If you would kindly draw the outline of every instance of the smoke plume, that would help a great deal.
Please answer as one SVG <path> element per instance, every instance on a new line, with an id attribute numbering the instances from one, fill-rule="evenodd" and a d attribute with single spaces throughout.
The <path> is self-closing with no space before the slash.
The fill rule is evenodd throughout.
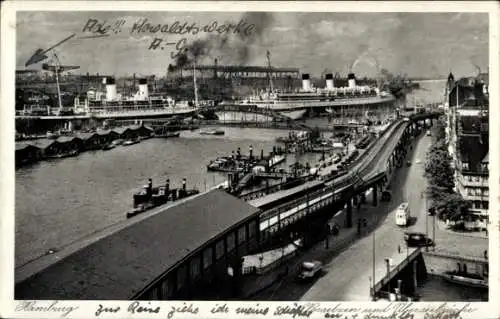
<path id="1" fill-rule="evenodd" d="M 221 34 L 212 34 L 205 38 L 195 40 L 187 44 L 183 53 L 178 55 L 175 60 L 172 68 L 181 68 L 190 65 L 194 63 L 198 64 L 212 60 L 216 57 L 220 57 L 223 63 L 229 61 L 235 64 L 245 65 L 250 58 L 251 46 L 260 42 L 265 31 L 273 22 L 273 17 L 271 13 L 259 12 L 249 12 L 244 14 L 239 20 L 247 25 L 256 25 L 252 30 L 252 34 L 248 35 L 243 32 L 228 32 Z M 226 22 L 226 24 L 235 24 L 235 22 Z"/>

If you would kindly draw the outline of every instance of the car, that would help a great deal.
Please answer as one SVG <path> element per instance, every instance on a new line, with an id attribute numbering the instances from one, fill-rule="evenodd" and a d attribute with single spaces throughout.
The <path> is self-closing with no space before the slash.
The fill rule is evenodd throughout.
<path id="1" fill-rule="evenodd" d="M 416 159 L 415 163 L 418 164 L 422 163 L 421 162 L 421 160 L 420 159 Z"/>
<path id="2" fill-rule="evenodd" d="M 419 247 L 434 246 L 434 244 L 433 240 L 429 238 L 426 234 L 414 232 L 410 233 L 405 231 L 404 235 L 404 239 L 409 247 Z"/>
<path id="3" fill-rule="evenodd" d="M 307 261 L 302 263 L 301 269 L 299 274 L 298 275 L 297 279 L 301 281 L 303 281 L 315 278 L 315 277 L 320 275 L 323 270 L 323 266 L 322 262 L 315 260 L 313 261 Z"/>

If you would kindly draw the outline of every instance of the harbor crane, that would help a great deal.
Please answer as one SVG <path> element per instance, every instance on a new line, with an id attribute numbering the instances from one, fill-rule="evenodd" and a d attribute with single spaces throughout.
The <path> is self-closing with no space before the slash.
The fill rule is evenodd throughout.
<path id="1" fill-rule="evenodd" d="M 66 71 L 70 70 L 79 69 L 80 67 L 81 66 L 62 65 L 56 53 L 54 51 L 52 60 L 53 64 L 50 64 L 46 63 L 42 64 L 42 69 L 49 71 L 54 73 L 56 78 L 57 93 L 58 97 L 58 106 L 59 108 L 58 113 L 60 114 L 63 109 L 62 105 L 61 94 L 59 79 L 59 77 L 60 73 Z"/>

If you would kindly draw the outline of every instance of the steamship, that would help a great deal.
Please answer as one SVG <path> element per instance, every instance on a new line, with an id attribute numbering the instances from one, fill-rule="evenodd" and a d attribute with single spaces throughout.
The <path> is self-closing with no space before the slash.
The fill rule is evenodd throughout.
<path id="1" fill-rule="evenodd" d="M 189 114 L 195 111 L 197 107 L 189 106 L 187 103 L 177 102 L 171 98 L 157 95 L 149 95 L 147 79 L 139 79 L 138 89 L 136 93 L 130 96 L 124 96 L 121 94 L 117 93 L 116 83 L 114 77 L 108 77 L 103 79 L 103 83 L 106 87 L 106 93 L 95 89 L 90 89 L 86 94 L 77 96 L 74 101 L 74 114 L 86 116 L 108 118 L 119 117 L 169 117 L 174 115 Z"/>
<path id="2" fill-rule="evenodd" d="M 263 92 L 241 101 L 240 105 L 284 113 L 301 113 L 297 111 L 303 110 L 302 115 L 308 110 L 312 110 L 319 113 L 329 113 L 335 116 L 360 116 L 364 117 L 377 116 L 394 110 L 396 99 L 391 93 L 383 91 L 376 87 L 364 86 L 357 86 L 355 73 L 348 73 L 348 85 L 343 87 L 335 86 L 333 75 L 331 73 L 325 75 L 326 85 L 324 88 L 314 88 L 311 83 L 309 74 L 302 74 L 302 89 L 298 89 L 294 92 Z"/>

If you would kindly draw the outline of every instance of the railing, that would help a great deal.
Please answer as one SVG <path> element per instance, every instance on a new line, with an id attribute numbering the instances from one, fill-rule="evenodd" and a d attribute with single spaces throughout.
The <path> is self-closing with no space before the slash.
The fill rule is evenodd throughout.
<path id="1" fill-rule="evenodd" d="M 271 209 L 261 214 L 261 220 L 269 219 L 278 216 L 284 212 L 291 210 L 293 208 L 309 202 L 314 201 L 319 197 L 322 201 L 327 199 L 331 196 L 335 196 L 335 190 L 342 190 L 351 185 L 359 186 L 367 182 L 360 178 L 360 172 L 357 170 L 361 169 L 361 174 L 365 174 L 374 167 L 373 166 L 378 163 L 372 158 L 365 157 L 350 171 L 353 172 L 333 180 L 333 183 L 322 189 L 298 198 Z M 380 154 L 380 150 L 384 148 L 392 139 L 386 138 L 382 145 L 379 145 L 374 153 Z M 395 130 L 400 128 L 405 122 L 396 122 L 394 126 L 392 126 L 391 133 Z M 380 179 L 383 172 L 381 172 L 372 178 L 368 182 L 378 179 Z M 342 194 L 338 194 L 334 200 L 339 200 Z M 389 128 L 387 128 L 383 135 L 387 134 L 389 132 Z M 372 145 L 370 152 L 371 154 L 375 146 Z M 299 213 L 303 210 L 299 210 L 295 213 Z M 370 163 L 366 163 L 369 159 Z M 320 198 L 326 196 L 326 198 Z M 305 209 L 307 209 L 308 203 Z M 367 154 L 368 152 L 363 153 Z"/>
<path id="2" fill-rule="evenodd" d="M 373 289 L 375 293 L 376 294 L 385 285 L 390 282 L 391 279 L 398 273 L 402 270 L 421 253 L 421 248 L 417 248 L 409 255 L 395 267 L 390 270 L 389 273 L 384 276 L 380 281 L 375 284 L 374 283 Z"/>
<path id="3" fill-rule="evenodd" d="M 268 194 L 274 193 L 278 191 L 283 189 L 287 189 L 287 187 L 294 185 L 301 185 L 309 179 L 312 177 L 308 175 L 306 176 L 301 177 L 297 180 L 295 180 L 270 186 L 262 189 L 260 189 L 240 195 L 239 198 L 240 198 L 246 201 L 256 199 L 264 196 Z"/>

